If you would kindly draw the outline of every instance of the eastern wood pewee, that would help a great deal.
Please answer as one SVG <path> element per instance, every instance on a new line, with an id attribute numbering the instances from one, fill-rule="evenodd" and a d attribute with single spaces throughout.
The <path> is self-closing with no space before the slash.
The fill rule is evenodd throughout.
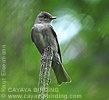
<path id="1" fill-rule="evenodd" d="M 58 84 L 60 85 L 63 82 L 70 82 L 70 78 L 62 65 L 61 53 L 57 37 L 56 33 L 51 25 L 52 20 L 57 18 L 50 16 L 52 15 L 46 12 L 41 12 L 37 17 L 34 25 L 32 29 L 31 36 L 31 38 L 33 42 L 36 46 L 40 53 L 43 54 L 44 47 L 45 48 L 49 46 L 53 49 L 54 54 L 53 58 L 52 67 L 56 76 Z"/>

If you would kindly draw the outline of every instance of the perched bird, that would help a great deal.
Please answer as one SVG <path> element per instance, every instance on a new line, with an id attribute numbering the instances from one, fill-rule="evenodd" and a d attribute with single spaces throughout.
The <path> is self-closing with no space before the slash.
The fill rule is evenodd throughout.
<path id="1" fill-rule="evenodd" d="M 34 25 L 32 29 L 31 36 L 31 38 L 33 42 L 36 46 L 40 53 L 43 54 L 44 49 L 49 46 L 53 49 L 54 54 L 53 58 L 52 67 L 57 79 L 57 81 L 59 85 L 63 82 L 70 82 L 70 78 L 62 65 L 62 62 L 61 53 L 57 37 L 56 33 L 51 25 L 52 20 L 57 18 L 53 17 L 52 16 L 52 15 L 47 12 L 41 12 L 37 17 Z"/>

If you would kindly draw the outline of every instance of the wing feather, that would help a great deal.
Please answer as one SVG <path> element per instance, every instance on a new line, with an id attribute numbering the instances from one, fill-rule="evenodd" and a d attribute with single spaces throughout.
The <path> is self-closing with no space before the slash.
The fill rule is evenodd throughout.
<path id="1" fill-rule="evenodd" d="M 33 26 L 31 33 L 31 40 L 34 42 L 33 34 L 34 28 Z"/>
<path id="2" fill-rule="evenodd" d="M 56 33 L 51 25 L 50 26 L 50 27 L 55 38 L 57 43 L 58 49 L 58 54 L 59 52 L 61 63 L 62 61 L 61 53 L 60 49 L 57 36 Z"/>

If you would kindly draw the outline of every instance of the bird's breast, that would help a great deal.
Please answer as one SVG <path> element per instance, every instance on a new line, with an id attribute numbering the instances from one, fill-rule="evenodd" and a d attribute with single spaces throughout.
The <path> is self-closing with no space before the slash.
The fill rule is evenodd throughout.
<path id="1" fill-rule="evenodd" d="M 35 29 L 35 32 L 34 33 L 36 38 L 35 42 L 36 41 L 35 43 L 38 48 L 42 50 L 43 49 L 48 46 L 51 46 L 56 52 L 58 50 L 57 43 L 55 38 L 50 28 L 51 27 L 49 27 L 46 25 L 38 24 L 40 25 L 34 25 Z"/>

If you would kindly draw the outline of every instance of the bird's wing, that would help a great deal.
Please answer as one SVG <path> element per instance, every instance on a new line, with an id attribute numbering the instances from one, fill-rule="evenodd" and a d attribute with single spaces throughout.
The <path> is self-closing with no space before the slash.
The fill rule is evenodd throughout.
<path id="1" fill-rule="evenodd" d="M 51 25 L 50 24 L 50 29 L 51 29 L 54 36 L 56 40 L 58 48 L 58 54 L 59 52 L 61 62 L 62 62 L 61 53 L 59 45 L 58 40 L 56 33 Z"/>
<path id="2" fill-rule="evenodd" d="M 33 35 L 34 27 L 32 27 L 31 35 L 31 39 L 34 43 Z"/>

